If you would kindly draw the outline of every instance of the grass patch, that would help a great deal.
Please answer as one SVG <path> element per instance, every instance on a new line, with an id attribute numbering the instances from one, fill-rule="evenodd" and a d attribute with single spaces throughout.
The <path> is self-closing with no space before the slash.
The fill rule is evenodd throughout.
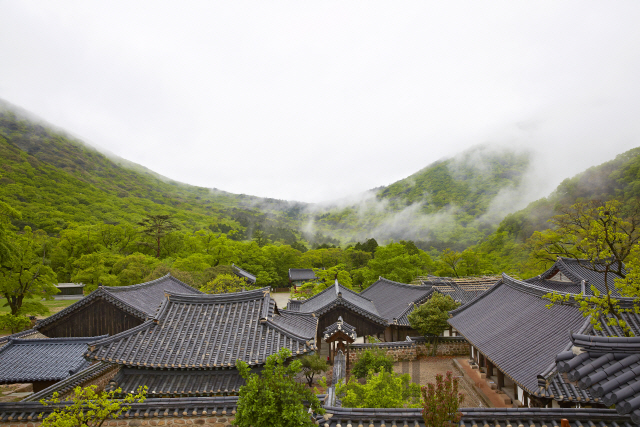
<path id="1" fill-rule="evenodd" d="M 50 315 L 58 312 L 70 305 L 78 301 L 79 300 L 49 300 L 47 301 L 42 301 L 43 305 L 45 305 L 50 311 L 49 315 L 42 316 L 38 316 L 38 318 L 44 318 Z M 4 306 L 7 302 L 5 298 L 0 298 L 0 315 L 9 314 L 11 309 L 7 306 Z M 9 335 L 11 330 L 5 329 L 0 329 L 0 336 Z"/>

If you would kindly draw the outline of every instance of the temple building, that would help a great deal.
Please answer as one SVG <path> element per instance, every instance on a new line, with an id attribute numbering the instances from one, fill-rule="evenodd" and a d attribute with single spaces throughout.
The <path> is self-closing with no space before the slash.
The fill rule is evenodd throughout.
<path id="1" fill-rule="evenodd" d="M 312 314 L 296 313 L 278 309 L 267 288 L 257 290 L 225 294 L 203 295 L 168 293 L 155 315 L 141 324 L 129 330 L 110 337 L 93 342 L 85 356 L 92 361 L 116 364 L 121 368 L 108 387 L 113 389 L 121 387 L 124 393 L 133 392 L 140 386 L 149 386 L 149 397 L 177 397 L 223 395 L 236 394 L 244 381 L 235 367 L 236 360 L 242 360 L 255 370 L 259 370 L 266 362 L 267 357 L 278 352 L 282 348 L 289 348 L 295 357 L 310 353 L 316 350 L 315 340 L 318 322 Z"/>
<path id="2" fill-rule="evenodd" d="M 106 334 L 113 335 L 140 325 L 148 318 L 153 316 L 164 299 L 165 291 L 179 293 L 202 295 L 200 291 L 167 274 L 161 278 L 148 282 L 131 286 L 113 287 L 101 286 L 90 294 L 59 312 L 37 323 L 35 329 L 48 337 L 82 337 L 97 336 Z"/>
<path id="3" fill-rule="evenodd" d="M 305 282 L 317 280 L 315 274 L 312 269 L 295 269 L 291 268 L 288 275 L 289 277 L 289 284 L 295 288 L 299 287 Z"/>

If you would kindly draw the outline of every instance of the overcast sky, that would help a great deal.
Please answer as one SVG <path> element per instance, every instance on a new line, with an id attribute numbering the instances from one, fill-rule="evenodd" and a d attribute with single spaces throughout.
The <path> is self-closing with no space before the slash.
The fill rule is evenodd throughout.
<path id="1" fill-rule="evenodd" d="M 313 202 L 342 197 L 396 181 L 445 156 L 451 156 L 475 144 L 487 142 L 527 146 L 542 154 L 541 186 L 554 187 L 560 180 L 640 144 L 640 2 L 634 1 L 494 1 L 251 1 L 18 1 L 0 0 L 0 97 L 22 107 L 100 147 L 178 181 L 252 195 Z"/>

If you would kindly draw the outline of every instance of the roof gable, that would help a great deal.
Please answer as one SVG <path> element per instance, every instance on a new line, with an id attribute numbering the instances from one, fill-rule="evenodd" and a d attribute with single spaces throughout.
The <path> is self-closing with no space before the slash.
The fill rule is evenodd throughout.
<path id="1" fill-rule="evenodd" d="M 312 280 L 318 279 L 312 269 L 289 269 L 289 278 L 291 281 Z"/>
<path id="2" fill-rule="evenodd" d="M 90 294 L 74 303 L 57 313 L 44 319 L 37 324 L 36 328 L 41 328 L 71 314 L 97 299 L 101 298 L 113 304 L 122 310 L 142 320 L 147 318 L 153 316 L 165 297 L 165 291 L 180 293 L 202 294 L 202 292 L 180 281 L 169 274 L 152 281 L 130 286 L 116 287 L 100 287 Z"/>

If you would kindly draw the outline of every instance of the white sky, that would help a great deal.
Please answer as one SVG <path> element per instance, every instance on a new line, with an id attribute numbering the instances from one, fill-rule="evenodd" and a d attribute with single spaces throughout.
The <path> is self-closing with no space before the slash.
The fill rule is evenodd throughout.
<path id="1" fill-rule="evenodd" d="M 171 178 L 190 184 L 261 196 L 315 202 L 342 197 L 404 178 L 438 159 L 482 142 L 525 145 L 543 154 L 543 186 L 550 189 L 562 179 L 640 144 L 640 2 L 634 1 L 416 1 L 157 1 L 36 1 L 0 0 L 0 96 L 95 144 Z"/>

